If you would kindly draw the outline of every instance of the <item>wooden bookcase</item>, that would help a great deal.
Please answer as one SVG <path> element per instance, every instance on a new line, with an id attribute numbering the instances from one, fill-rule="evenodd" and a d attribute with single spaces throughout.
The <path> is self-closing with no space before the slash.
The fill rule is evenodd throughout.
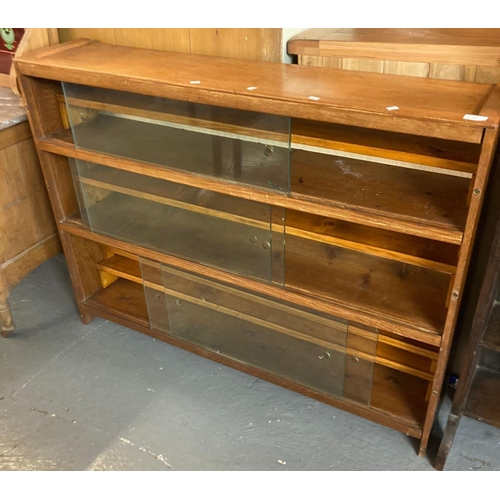
<path id="1" fill-rule="evenodd" d="M 16 63 L 83 322 L 100 316 L 405 433 L 420 440 L 420 455 L 425 454 L 443 380 L 484 193 L 497 144 L 500 101 L 500 88 L 489 84 L 438 81 L 126 48 L 82 40 L 22 55 Z"/>

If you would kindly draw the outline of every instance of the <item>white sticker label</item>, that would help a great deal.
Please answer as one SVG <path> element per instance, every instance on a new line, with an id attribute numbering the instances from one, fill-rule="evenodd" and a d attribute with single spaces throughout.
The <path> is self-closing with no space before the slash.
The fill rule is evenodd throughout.
<path id="1" fill-rule="evenodd" d="M 312 95 L 307 98 L 314 101 L 316 101 L 320 100 L 320 98 L 315 96 L 312 96 Z"/>
<path id="2" fill-rule="evenodd" d="M 488 120 L 488 117 L 484 116 L 477 115 L 465 114 L 463 117 L 464 120 L 479 121 L 484 121 Z"/>
<path id="3" fill-rule="evenodd" d="M 191 83 L 189 84 L 199 84 L 202 82 L 198 80 L 194 80 L 189 82 Z"/>
<path id="4" fill-rule="evenodd" d="M 258 88 L 254 86 L 249 86 L 251 87 L 247 87 L 247 90 L 252 91 L 252 90 L 256 90 Z"/>
<path id="5" fill-rule="evenodd" d="M 399 110 L 399 107 L 397 106 L 389 106 L 391 107 L 387 107 L 385 108 L 389 111 Z"/>

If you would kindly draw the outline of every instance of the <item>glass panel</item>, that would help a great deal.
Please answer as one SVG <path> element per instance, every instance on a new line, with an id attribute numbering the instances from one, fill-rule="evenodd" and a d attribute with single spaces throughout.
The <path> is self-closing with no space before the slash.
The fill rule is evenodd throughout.
<path id="1" fill-rule="evenodd" d="M 139 257 L 144 289 L 150 323 L 150 327 L 155 330 L 165 333 L 169 333 L 169 327 L 168 312 L 166 304 L 166 297 L 163 288 L 163 282 L 161 264 Z"/>
<path id="2" fill-rule="evenodd" d="M 377 347 L 378 333 L 378 329 L 357 325 L 349 324 L 347 342 L 347 353 L 345 366 L 344 399 L 353 400 L 366 406 L 370 406 L 371 393 L 373 381 L 373 376 Z"/>
<path id="3" fill-rule="evenodd" d="M 74 141 L 77 147 L 142 161 L 207 176 L 211 176 L 229 181 L 255 185 L 289 193 L 290 134 L 290 119 L 286 117 L 186 102 L 64 83 L 63 85 Z"/>
<path id="4" fill-rule="evenodd" d="M 171 335 L 214 352 L 296 382 L 341 399 L 344 382 L 347 322 L 338 318 L 275 300 L 231 286 L 163 266 L 163 274 Z"/>
<path id="5" fill-rule="evenodd" d="M 92 206 L 95 202 L 93 201 L 95 198 L 93 191 L 95 190 L 90 186 L 85 186 L 81 183 L 79 178 L 77 160 L 72 158 L 68 158 L 73 178 L 74 185 L 79 207 L 80 211 L 82 222 L 85 226 L 90 227 L 90 223 L 87 210 L 87 205 Z M 85 192 L 85 187 L 87 187 L 87 192 Z"/>
<path id="6" fill-rule="evenodd" d="M 121 170 L 77 160 L 78 184 L 80 184 L 82 211 L 88 214 L 88 225 L 91 230 L 196 262 L 269 282 L 283 283 L 283 250 L 284 218 L 282 209 L 273 220 L 273 233 L 271 229 L 271 207 L 265 204 L 236 198 L 226 195 L 182 185 Z"/>

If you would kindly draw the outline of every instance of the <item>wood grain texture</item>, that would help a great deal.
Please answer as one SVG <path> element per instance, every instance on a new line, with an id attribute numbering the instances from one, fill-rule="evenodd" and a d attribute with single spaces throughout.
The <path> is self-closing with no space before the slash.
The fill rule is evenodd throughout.
<path id="1" fill-rule="evenodd" d="M 312 68 L 236 59 L 211 57 L 209 66 L 203 56 L 121 47 L 97 43 L 90 43 L 70 48 L 56 54 L 40 57 L 41 52 L 26 54 L 16 61 L 21 72 L 30 75 L 129 91 L 131 83 L 135 83 L 139 93 L 206 103 L 266 112 L 273 104 L 273 113 L 289 116 L 340 122 L 356 119 L 360 125 L 368 124 L 388 128 L 396 120 L 398 128 L 403 131 L 410 118 L 434 122 L 435 127 L 427 127 L 426 133 L 417 130 L 413 121 L 412 130 L 420 135 L 435 134 L 439 128 L 445 136 L 465 128 L 469 134 L 460 134 L 461 138 L 470 142 L 477 141 L 473 131 L 498 124 L 498 116 L 492 116 L 480 124 L 462 119 L 465 113 L 478 113 L 484 101 L 494 88 L 490 85 L 471 83 L 467 84 L 429 79 L 424 81 L 408 77 L 349 72 L 327 68 Z M 385 107 L 399 105 L 398 113 L 390 112 Z M 221 75 L 226 74 L 230 66 L 231 78 L 221 79 Z M 190 82 L 194 79 L 201 82 L 195 89 Z M 310 101 L 309 95 L 320 97 L 320 101 Z M 246 90 L 250 86 L 256 86 L 256 90 Z M 394 102 L 396 92 L 398 103 Z"/>
<path id="2" fill-rule="evenodd" d="M 372 408 L 347 401 L 342 401 L 283 378 L 247 365 L 173 337 L 147 328 L 147 309 L 142 285 L 120 279 L 105 290 L 101 290 L 86 302 L 86 306 L 92 313 L 119 323 L 200 355 L 300 393 L 339 408 L 388 426 L 414 437 L 419 437 L 422 418 L 421 404 L 424 399 L 426 383 L 418 384 L 418 379 L 383 366 L 379 367 L 374 374 L 372 402 Z M 413 394 L 410 399 L 406 400 L 407 394 Z"/>
<path id="3" fill-rule="evenodd" d="M 28 123 L 24 122 L 0 131 L 0 262 L 4 268 L 8 286 L 12 287 L 23 277 L 55 252 L 54 242 L 50 244 L 46 241 L 54 236 L 58 241 L 57 230 L 47 194 L 45 185 Z"/>
<path id="4" fill-rule="evenodd" d="M 281 61 L 281 43 L 282 29 L 277 28 L 137 28 L 59 28 L 59 35 L 61 42 L 66 42 L 81 38 L 88 38 L 106 43 L 117 45 L 189 53 L 279 62 Z"/>
<path id="5" fill-rule="evenodd" d="M 326 28 L 306 31 L 295 36 L 288 43 L 288 53 L 320 56 L 335 56 L 416 62 L 468 65 L 483 65 L 498 66 L 500 50 L 500 29 L 426 28 L 420 29 L 356 28 L 338 29 Z"/>

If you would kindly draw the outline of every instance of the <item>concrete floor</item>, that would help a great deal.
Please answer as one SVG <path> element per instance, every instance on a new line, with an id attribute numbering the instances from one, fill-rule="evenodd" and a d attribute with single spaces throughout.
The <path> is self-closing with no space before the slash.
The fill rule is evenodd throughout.
<path id="1" fill-rule="evenodd" d="M 0 338 L 0 470 L 341 470 L 433 470 L 429 460 L 419 458 L 416 453 L 417 442 L 402 434 L 210 361 L 99 318 L 86 327 L 79 320 L 64 259 L 58 255 L 37 268 L 12 292 L 10 300 L 17 328 L 10 339 Z M 463 417 L 445 470 L 500 470 L 500 430 Z M 445 423 L 451 403 L 446 398 L 439 414 L 437 429 Z"/>

